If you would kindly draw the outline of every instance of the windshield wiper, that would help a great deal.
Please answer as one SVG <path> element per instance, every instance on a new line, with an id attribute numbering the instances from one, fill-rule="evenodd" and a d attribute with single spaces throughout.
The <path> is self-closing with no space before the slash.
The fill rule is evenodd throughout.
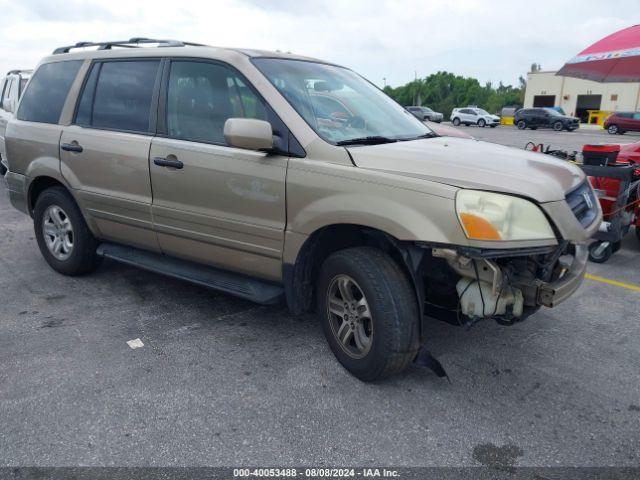
<path id="1" fill-rule="evenodd" d="M 430 132 L 414 137 L 406 139 L 402 139 L 406 141 L 410 140 L 414 140 L 428 138 L 432 138 L 439 137 L 441 136 L 434 132 Z"/>
<path id="2" fill-rule="evenodd" d="M 372 145 L 388 143 L 393 143 L 399 140 L 382 136 L 368 136 L 366 137 L 362 137 L 345 140 L 339 141 L 335 144 L 341 146 L 350 145 Z"/>

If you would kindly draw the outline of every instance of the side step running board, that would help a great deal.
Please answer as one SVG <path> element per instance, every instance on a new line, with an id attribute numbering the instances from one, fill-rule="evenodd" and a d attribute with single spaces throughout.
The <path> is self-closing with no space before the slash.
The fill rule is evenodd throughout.
<path id="1" fill-rule="evenodd" d="M 96 251 L 98 255 L 123 263 L 161 274 L 173 277 L 226 293 L 258 303 L 267 305 L 279 303 L 284 297 L 284 290 L 282 286 L 207 266 L 202 265 L 131 247 L 109 243 L 101 243 Z"/>

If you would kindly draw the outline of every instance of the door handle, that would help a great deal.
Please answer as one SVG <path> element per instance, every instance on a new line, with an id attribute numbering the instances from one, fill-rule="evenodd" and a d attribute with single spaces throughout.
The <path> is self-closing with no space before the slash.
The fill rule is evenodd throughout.
<path id="1" fill-rule="evenodd" d="M 76 142 L 72 142 L 74 143 L 62 143 L 61 145 L 61 149 L 65 151 L 73 152 L 77 153 L 81 153 L 83 150 L 82 146 L 81 146 Z"/>
<path id="2" fill-rule="evenodd" d="M 175 158 L 154 157 L 153 160 L 154 164 L 160 166 L 173 168 L 178 169 L 182 169 L 184 166 L 183 162 Z"/>

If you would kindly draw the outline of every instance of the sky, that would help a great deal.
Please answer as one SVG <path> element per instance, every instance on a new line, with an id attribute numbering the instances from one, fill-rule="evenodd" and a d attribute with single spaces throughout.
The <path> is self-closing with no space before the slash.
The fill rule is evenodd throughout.
<path id="1" fill-rule="evenodd" d="M 3 27 L 0 31 L 0 72 L 15 68 L 32 68 L 56 47 L 83 41 L 119 40 L 138 36 L 186 40 L 211 45 L 286 51 L 319 58 L 350 67 L 381 87 L 385 84 L 397 86 L 412 80 L 417 73 L 420 78 L 442 70 L 477 78 L 482 82 L 517 84 L 519 75 L 525 76 L 532 63 L 540 63 L 543 70 L 557 70 L 567 60 L 592 43 L 617 30 L 640 22 L 640 0 L 554 0 L 522 1 L 483 0 L 211 0 L 207 1 L 121 0 L 96 1 L 0 0 Z"/>

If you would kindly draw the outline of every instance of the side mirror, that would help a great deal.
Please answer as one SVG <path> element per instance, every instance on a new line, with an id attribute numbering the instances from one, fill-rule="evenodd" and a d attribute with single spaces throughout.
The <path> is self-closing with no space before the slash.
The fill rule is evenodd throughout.
<path id="1" fill-rule="evenodd" d="M 228 118 L 225 123 L 223 133 L 228 146 L 251 150 L 271 150 L 273 147 L 273 134 L 271 125 L 268 121 L 254 119 L 242 118 Z"/>
<path id="2" fill-rule="evenodd" d="M 2 107 L 5 111 L 9 113 L 13 113 L 13 106 L 11 101 L 9 98 L 5 98 L 3 102 Z"/>

